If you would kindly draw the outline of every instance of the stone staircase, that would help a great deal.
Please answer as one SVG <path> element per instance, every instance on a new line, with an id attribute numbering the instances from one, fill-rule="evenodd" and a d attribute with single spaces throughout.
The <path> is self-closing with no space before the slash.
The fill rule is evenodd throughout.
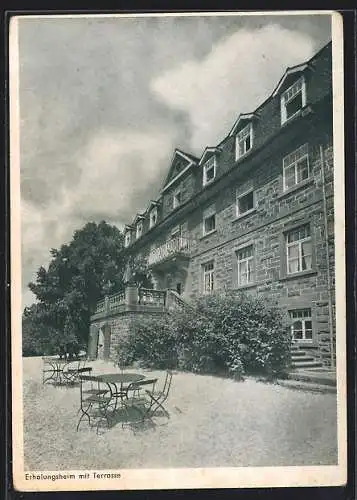
<path id="1" fill-rule="evenodd" d="M 335 371 L 324 366 L 322 362 L 314 357 L 309 348 L 301 348 L 297 346 L 292 346 L 292 370 L 289 375 L 288 379 L 279 381 L 279 384 L 290 389 L 303 390 L 311 392 L 326 393 L 336 393 L 336 376 Z"/>
<path id="2" fill-rule="evenodd" d="M 295 369 L 302 369 L 302 368 L 306 369 L 321 368 L 323 367 L 323 363 L 315 358 L 310 352 L 309 354 L 309 348 L 304 349 L 297 346 L 292 346 L 291 350 L 292 354 L 292 367 Z"/>

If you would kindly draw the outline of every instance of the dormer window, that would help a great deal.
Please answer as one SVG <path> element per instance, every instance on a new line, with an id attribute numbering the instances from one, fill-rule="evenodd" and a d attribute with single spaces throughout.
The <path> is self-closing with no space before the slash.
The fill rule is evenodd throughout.
<path id="1" fill-rule="evenodd" d="M 130 231 L 129 231 L 125 233 L 125 238 L 124 242 L 126 248 L 127 247 L 130 245 L 131 241 L 131 235 Z"/>
<path id="2" fill-rule="evenodd" d="M 143 230 L 143 225 L 142 221 L 139 221 L 136 226 L 136 239 L 140 238 L 142 236 Z"/>
<path id="3" fill-rule="evenodd" d="M 157 207 L 153 207 L 150 213 L 149 227 L 151 228 L 155 226 L 157 222 L 158 216 L 158 212 Z"/>
<path id="4" fill-rule="evenodd" d="M 209 183 L 213 181 L 216 175 L 216 159 L 215 155 L 213 155 L 204 163 L 203 170 L 203 184 L 204 186 Z"/>
<path id="5" fill-rule="evenodd" d="M 283 92 L 281 96 L 281 123 L 283 124 L 297 114 L 301 109 L 305 107 L 306 103 L 306 88 L 305 81 L 304 77 L 300 77 L 297 81 Z"/>
<path id="6" fill-rule="evenodd" d="M 180 206 L 182 201 L 182 197 L 181 192 L 180 190 L 176 190 L 173 196 L 173 207 L 174 209 Z"/>
<path id="7" fill-rule="evenodd" d="M 253 129 L 252 123 L 248 124 L 236 134 L 236 161 L 243 156 L 252 148 L 253 142 Z"/>

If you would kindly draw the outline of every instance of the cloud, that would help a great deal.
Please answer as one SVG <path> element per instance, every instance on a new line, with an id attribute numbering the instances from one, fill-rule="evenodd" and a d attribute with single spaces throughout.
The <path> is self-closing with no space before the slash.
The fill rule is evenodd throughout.
<path id="1" fill-rule="evenodd" d="M 132 210 L 137 200 L 136 209 L 141 210 L 143 195 L 150 186 L 157 186 L 161 181 L 167 166 L 167 160 L 171 154 L 174 131 L 168 129 L 163 131 L 125 130 L 113 131 L 104 129 L 96 132 L 77 156 L 76 160 L 77 166 L 81 171 L 81 176 L 77 187 L 69 193 L 64 193 L 63 197 L 68 211 L 86 218 L 89 215 L 96 219 L 104 214 L 112 220 L 116 219 L 122 224 L 135 215 Z"/>
<path id="2" fill-rule="evenodd" d="M 21 207 L 22 213 L 22 256 L 24 272 L 23 279 L 24 298 L 25 306 L 33 297 L 26 291 L 27 283 L 35 277 L 32 271 L 43 265 L 47 265 L 50 257 L 49 248 L 56 248 L 70 240 L 74 230 L 80 228 L 89 220 L 99 221 L 104 219 L 121 227 L 133 218 L 136 210 L 145 209 L 148 201 L 147 195 L 150 190 L 156 195 L 157 185 L 161 182 L 167 167 L 167 161 L 172 149 L 172 136 L 174 132 L 169 129 L 165 131 L 118 131 L 103 129 L 93 134 L 73 158 L 73 168 L 77 173 L 77 182 L 70 187 L 63 185 L 58 186 L 56 196 L 44 206 L 23 199 Z"/>
<path id="3" fill-rule="evenodd" d="M 323 16 L 274 16 L 277 25 L 260 28 L 270 21 L 264 16 L 201 16 L 129 19 L 48 19 L 24 18 L 20 24 L 20 108 L 23 292 L 24 304 L 31 303 L 33 297 L 26 287 L 40 265 L 48 265 L 50 248 L 69 242 L 74 231 L 89 221 L 105 220 L 120 227 L 134 218 L 136 212 L 145 209 L 150 198 L 156 197 L 167 171 L 175 146 L 199 154 L 206 145 L 214 145 L 224 137 L 240 112 L 250 111 L 269 95 L 286 66 L 301 62 L 318 49 L 312 45 L 331 35 L 328 24 Z M 299 33 L 285 27 L 302 29 Z"/>
<path id="4" fill-rule="evenodd" d="M 211 52 L 202 60 L 189 60 L 163 73 L 151 82 L 151 90 L 169 107 L 186 112 L 189 116 L 192 126 L 191 147 L 196 151 L 203 150 L 205 146 L 219 143 L 224 137 L 240 112 L 251 112 L 267 98 L 287 67 L 303 62 L 313 55 L 315 48 L 313 39 L 305 34 L 290 30 L 274 24 L 270 24 L 260 29 L 252 30 L 241 29 L 213 46 Z"/>

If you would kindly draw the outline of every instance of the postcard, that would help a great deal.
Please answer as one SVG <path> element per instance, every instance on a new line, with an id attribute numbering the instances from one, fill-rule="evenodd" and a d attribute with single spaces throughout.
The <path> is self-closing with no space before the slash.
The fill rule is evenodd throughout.
<path id="1" fill-rule="evenodd" d="M 242 12 L 209 13 L 18 15 L 10 20 L 10 92 L 12 400 L 13 478 L 17 491 L 62 491 L 333 486 L 347 483 L 345 269 L 343 39 L 342 17 L 334 11 Z"/>

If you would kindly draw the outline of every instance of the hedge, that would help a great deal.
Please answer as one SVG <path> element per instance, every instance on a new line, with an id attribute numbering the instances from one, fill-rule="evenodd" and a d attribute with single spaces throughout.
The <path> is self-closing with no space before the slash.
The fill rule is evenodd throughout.
<path id="1" fill-rule="evenodd" d="M 284 376 L 290 367 L 290 355 L 291 337 L 285 318 L 277 304 L 270 303 L 263 299 L 241 293 L 237 294 L 227 292 L 198 298 L 187 307 L 170 311 L 159 317 L 150 317 L 137 321 L 128 335 L 121 344 L 118 353 L 120 364 L 131 364 L 135 362 L 147 367 L 159 369 L 174 368 L 198 373 L 227 374 L 240 380 L 246 374 L 260 374 L 270 377 Z"/>

